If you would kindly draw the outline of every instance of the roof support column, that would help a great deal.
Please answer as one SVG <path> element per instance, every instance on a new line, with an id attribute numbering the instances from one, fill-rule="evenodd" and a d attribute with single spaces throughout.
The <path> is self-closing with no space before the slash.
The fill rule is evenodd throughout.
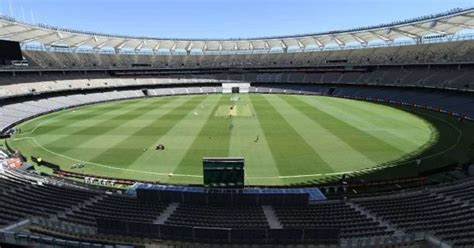
<path id="1" fill-rule="evenodd" d="M 416 44 L 422 44 L 423 42 L 422 37 L 417 37 L 416 40 Z"/>
<path id="2" fill-rule="evenodd" d="M 281 40 L 281 44 L 283 52 L 283 53 L 287 53 L 288 51 L 288 47 L 284 40 Z"/>

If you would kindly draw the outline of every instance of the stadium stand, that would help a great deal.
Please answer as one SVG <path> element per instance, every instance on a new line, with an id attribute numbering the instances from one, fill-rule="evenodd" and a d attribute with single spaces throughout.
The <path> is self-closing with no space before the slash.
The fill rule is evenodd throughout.
<path id="1" fill-rule="evenodd" d="M 74 53 L 74 56 L 68 56 L 70 52 L 64 52 L 24 50 L 24 56 L 35 66 L 42 68 L 100 68 L 104 69 L 117 68 L 137 68 L 137 64 L 150 65 L 146 68 L 197 68 L 201 67 L 210 68 L 244 67 L 319 66 L 328 65 L 327 61 L 334 60 L 345 60 L 344 64 L 356 65 L 405 64 L 464 62 L 472 61 L 474 41 L 469 40 L 446 43 L 415 44 L 391 48 L 367 48 L 363 49 L 320 52 L 273 54 L 235 55 L 197 55 L 190 57 L 180 56 L 114 54 L 100 54 Z"/>
<path id="2" fill-rule="evenodd" d="M 291 230 L 298 228 L 325 227 L 341 228 L 340 238 L 344 240 L 360 237 L 388 237 L 396 233 L 414 234 L 429 233 L 444 241 L 457 245 L 471 245 L 473 241 L 469 234 L 471 230 L 471 197 L 464 189 L 472 187 L 473 183 L 472 179 L 462 181 L 442 187 L 438 186 L 430 190 L 423 189 L 405 193 L 398 193 L 375 197 L 369 197 L 351 200 L 333 200 L 313 203 L 306 207 L 264 206 L 259 207 L 237 206 L 232 208 L 203 205 L 194 205 L 179 203 L 144 204 L 134 197 L 125 195 L 105 194 L 105 192 L 74 188 L 64 185 L 59 187 L 46 182 L 41 185 L 32 180 L 26 180 L 16 172 L 7 171 L 2 176 L 0 182 L 2 186 L 2 226 L 4 227 L 27 218 L 35 218 L 34 225 L 52 228 L 65 233 L 73 233 L 83 228 L 88 231 L 81 231 L 91 235 L 97 232 L 97 219 L 105 219 L 144 223 L 163 223 L 176 226 L 184 226 L 245 229 L 253 230 L 268 228 L 272 220 L 265 211 L 272 211 L 281 228 Z M 69 230 L 70 224 L 74 224 L 76 229 Z M 414 236 L 407 236 L 414 240 Z"/>
<path id="3" fill-rule="evenodd" d="M 339 201 L 328 201 L 323 203 L 313 204 L 306 207 L 275 207 L 275 213 L 282 224 L 283 228 L 308 227 L 330 226 L 334 226 L 341 229 L 340 237 L 343 238 L 354 236 L 388 235 L 394 232 L 392 231 L 388 231 L 386 227 L 382 226 L 378 223 L 370 219 L 343 202 Z"/>
<path id="4" fill-rule="evenodd" d="M 7 136 L 18 123 L 48 113 L 74 107 L 110 101 L 138 98 L 180 95 L 222 93 L 224 83 L 248 83 L 250 94 L 299 94 L 331 96 L 422 108 L 474 120 L 474 41 L 472 36 L 453 34 L 431 41 L 418 22 L 428 25 L 436 18 L 456 18 L 472 22 L 472 8 L 391 24 L 406 25 L 422 36 L 404 44 L 394 43 L 391 38 L 403 38 L 402 32 L 387 34 L 379 30 L 392 27 L 388 25 L 329 33 L 334 37 L 315 44 L 312 36 L 276 37 L 251 41 L 243 40 L 208 41 L 205 45 L 195 40 L 195 46 L 212 47 L 200 54 L 192 54 L 178 41 L 166 41 L 171 52 L 164 54 L 153 51 L 149 53 L 92 50 L 84 51 L 78 47 L 37 49 L 24 43 L 22 53 L 30 66 L 24 68 L 7 65 L 0 66 L 0 131 Z M 241 204 L 221 205 L 198 199 L 184 193 L 155 201 L 143 201 L 137 194 L 134 181 L 127 181 L 128 190 L 84 184 L 78 181 L 95 175 L 72 173 L 76 180 L 65 179 L 66 173 L 60 172 L 52 176 L 15 171 L 0 165 L 0 243 L 19 244 L 27 246 L 52 246 L 97 247 L 112 245 L 144 246 L 154 244 L 184 247 L 192 242 L 217 243 L 221 246 L 236 244 L 320 244 L 324 247 L 474 247 L 473 223 L 474 179 L 463 172 L 461 179 L 431 186 L 426 177 L 420 177 L 373 181 L 348 181 L 348 186 L 322 185 L 321 189 L 329 197 L 313 198 L 306 204 L 276 204 L 277 194 L 272 195 L 274 202 L 263 202 L 235 197 Z M 382 46 L 361 45 L 355 48 L 346 45 L 330 49 L 323 45 L 344 36 L 353 38 L 358 31 L 390 41 Z M 137 48 L 140 44 L 132 37 L 122 37 L 60 29 L 43 25 L 29 27 L 55 33 L 60 31 L 86 42 L 96 35 L 107 42 L 113 39 L 131 39 Z M 249 41 L 255 49 L 271 46 L 277 47 L 286 42 L 301 46 L 296 40 L 303 44 L 303 51 L 291 52 L 284 48 L 282 52 L 246 51 Z M 1 16 L 0 22 L 24 28 L 25 23 Z M 459 30 L 459 26 L 442 19 L 449 30 Z M 373 185 L 375 193 L 365 194 L 357 191 Z M 441 25 L 434 25 L 435 33 L 444 32 Z M 183 55 L 173 54 L 176 47 L 181 47 Z M 320 48 L 308 49 L 307 43 Z M 6 159 L 1 155 L 0 164 Z M 313 34 L 318 37 L 328 34 Z"/>
<path id="5" fill-rule="evenodd" d="M 243 206 L 237 207 L 211 207 L 204 205 L 179 205 L 177 209 L 173 213 L 166 221 L 166 224 L 175 225 L 193 226 L 212 227 L 237 228 L 245 228 L 252 229 L 267 228 L 269 227 L 263 211 L 261 207 L 247 207 Z"/>
<path id="6" fill-rule="evenodd" d="M 109 195 L 111 196 L 106 196 L 89 205 L 85 205 L 77 210 L 66 214 L 58 219 L 62 221 L 71 222 L 87 226 L 96 227 L 97 223 L 96 220 L 102 218 L 123 220 L 133 222 L 141 222 L 152 223 L 155 218 L 161 214 L 167 205 L 165 204 L 143 204 L 135 199 L 124 196 L 116 195 Z"/>

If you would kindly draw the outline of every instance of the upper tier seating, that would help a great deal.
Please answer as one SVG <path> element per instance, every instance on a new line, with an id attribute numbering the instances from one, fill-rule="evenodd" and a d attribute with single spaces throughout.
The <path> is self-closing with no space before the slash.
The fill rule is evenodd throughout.
<path id="1" fill-rule="evenodd" d="M 23 53 L 33 67 L 50 68 L 132 68 L 139 64 L 149 65 L 146 67 L 163 68 L 231 67 L 274 66 L 293 66 L 324 65 L 331 64 L 327 61 L 346 60 L 348 64 L 385 64 L 457 62 L 467 62 L 473 60 L 474 40 L 469 40 L 451 42 L 385 47 L 307 52 L 286 53 L 282 54 L 276 53 L 232 55 L 190 55 L 186 56 L 135 54 L 104 54 L 57 52 L 52 52 L 29 50 L 24 50 Z"/>

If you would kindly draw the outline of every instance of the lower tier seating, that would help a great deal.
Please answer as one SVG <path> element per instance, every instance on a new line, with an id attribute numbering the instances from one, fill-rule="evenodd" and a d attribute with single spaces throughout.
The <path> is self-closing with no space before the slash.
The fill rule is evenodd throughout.
<path id="1" fill-rule="evenodd" d="M 269 228 L 265 215 L 261 207 L 215 207 L 195 205 L 187 205 L 181 204 L 175 211 L 166 222 L 166 224 L 175 225 L 197 226 L 206 227 L 245 228 Z"/>

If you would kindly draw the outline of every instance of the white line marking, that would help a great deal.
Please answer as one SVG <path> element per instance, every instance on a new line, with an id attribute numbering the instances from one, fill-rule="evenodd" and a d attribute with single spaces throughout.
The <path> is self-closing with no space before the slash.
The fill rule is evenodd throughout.
<path id="1" fill-rule="evenodd" d="M 97 166 L 109 169 L 126 171 L 142 173 L 147 174 L 151 174 L 155 175 L 166 176 L 170 174 L 168 173 L 163 173 L 144 171 L 129 169 L 120 168 L 112 166 L 102 164 L 88 161 L 81 160 L 60 154 L 53 151 L 49 149 L 38 143 L 38 141 L 33 137 L 22 137 L 24 138 L 13 139 L 16 140 L 26 140 L 24 139 L 32 140 L 34 144 L 41 148 L 42 149 L 54 155 L 77 162 L 79 162 Z M 202 175 L 196 175 L 178 174 L 174 174 L 173 172 L 173 176 L 192 177 L 202 177 Z"/>
<path id="2" fill-rule="evenodd" d="M 57 115 L 51 118 L 44 120 L 39 123 L 29 132 L 21 133 L 21 135 L 28 134 L 33 134 L 36 130 L 37 129 L 45 123 L 52 122 L 50 121 L 54 120 L 59 117 L 62 117 L 69 114 L 73 113 L 77 110 L 79 109 L 80 111 L 80 107 L 76 108 L 78 109 L 71 109 L 61 110 L 54 112 L 50 113 L 50 114 L 57 113 Z M 36 120 L 40 119 L 49 115 L 49 114 L 46 114 L 32 120 Z M 64 111 L 62 114 L 61 111 Z M 71 111 L 68 111 L 69 110 Z"/>

